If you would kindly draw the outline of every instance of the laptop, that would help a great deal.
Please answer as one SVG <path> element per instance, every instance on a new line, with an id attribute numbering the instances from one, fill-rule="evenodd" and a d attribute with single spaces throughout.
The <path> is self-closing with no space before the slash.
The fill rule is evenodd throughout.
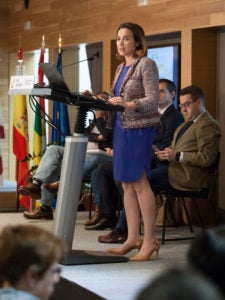
<path id="1" fill-rule="evenodd" d="M 39 63 L 40 68 L 42 69 L 49 82 L 49 87 L 55 90 L 57 90 L 70 93 L 70 91 L 62 76 L 56 67 L 56 66 L 51 63 Z"/>

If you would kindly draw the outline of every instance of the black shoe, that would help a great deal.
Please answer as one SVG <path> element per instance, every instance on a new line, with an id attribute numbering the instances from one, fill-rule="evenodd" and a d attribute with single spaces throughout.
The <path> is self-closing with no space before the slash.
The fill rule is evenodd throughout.
<path id="1" fill-rule="evenodd" d="M 103 230 L 109 228 L 111 228 L 112 225 L 111 222 L 104 217 L 96 224 L 94 225 L 86 225 L 85 228 L 87 230 Z"/>

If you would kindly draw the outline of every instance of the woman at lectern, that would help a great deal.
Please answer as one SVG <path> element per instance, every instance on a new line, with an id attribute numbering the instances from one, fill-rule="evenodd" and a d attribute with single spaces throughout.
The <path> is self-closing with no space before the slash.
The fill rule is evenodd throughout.
<path id="1" fill-rule="evenodd" d="M 114 153 L 113 157 L 114 179 L 117 181 L 121 181 L 124 192 L 124 203 L 128 226 L 128 238 L 120 247 L 116 248 L 108 249 L 108 252 L 118 255 L 124 255 L 134 249 L 139 249 L 138 253 L 129 259 L 133 261 L 142 261 L 149 260 L 154 252 L 158 255 L 159 247 L 159 243 L 155 238 L 155 198 L 148 181 L 151 174 L 150 166 L 152 147 L 155 131 L 155 126 L 159 125 L 158 102 L 159 95 L 158 86 L 158 70 L 155 62 L 146 56 L 146 52 L 145 35 L 143 30 L 138 24 L 130 23 L 124 23 L 119 26 L 116 33 L 117 55 L 121 62 L 116 71 L 114 80 L 112 85 L 111 94 L 114 95 L 108 102 L 114 105 L 120 105 L 125 108 L 124 112 L 111 113 L 111 116 L 108 121 L 108 126 L 113 128 L 113 145 Z M 144 225 L 144 237 L 142 242 L 140 235 L 140 212 L 142 216 Z"/>

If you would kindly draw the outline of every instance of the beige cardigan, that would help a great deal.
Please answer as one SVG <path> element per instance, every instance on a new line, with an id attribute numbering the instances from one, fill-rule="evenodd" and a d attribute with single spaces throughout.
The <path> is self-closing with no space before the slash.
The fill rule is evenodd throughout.
<path id="1" fill-rule="evenodd" d="M 158 85 L 159 81 L 158 74 L 158 70 L 156 65 L 154 61 L 147 57 L 137 58 L 134 62 L 130 67 L 121 85 L 120 90 L 120 95 L 124 100 L 129 102 L 134 101 L 137 105 L 137 111 L 125 111 L 121 113 L 122 124 L 124 128 L 143 128 L 153 126 L 157 126 L 159 123 L 158 105 L 159 91 Z M 111 92 L 113 93 L 116 83 L 121 73 L 124 63 L 121 63 L 117 68 L 114 79 L 112 85 Z M 111 117 L 108 122 L 107 127 L 112 128 L 115 114 L 111 113 Z"/>

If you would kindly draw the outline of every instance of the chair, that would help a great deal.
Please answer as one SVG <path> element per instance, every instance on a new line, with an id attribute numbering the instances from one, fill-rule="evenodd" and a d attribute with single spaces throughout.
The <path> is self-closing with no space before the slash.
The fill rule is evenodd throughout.
<path id="1" fill-rule="evenodd" d="M 198 204 L 198 199 L 205 199 L 208 201 L 209 207 L 212 213 L 215 223 L 217 222 L 217 218 L 215 210 L 213 206 L 212 199 L 213 193 L 215 190 L 217 181 L 219 165 L 221 153 L 218 152 L 216 159 L 212 165 L 209 169 L 209 187 L 203 189 L 199 191 L 185 191 L 173 189 L 167 190 L 155 191 L 155 195 L 158 195 L 162 201 L 164 200 L 163 216 L 162 235 L 161 240 L 163 245 L 166 240 L 180 240 L 194 238 L 192 237 L 183 238 L 185 237 L 179 238 L 165 238 L 166 232 L 166 219 L 168 211 L 169 211 L 172 218 L 174 222 L 176 227 L 176 222 L 173 211 L 171 200 L 175 199 L 175 198 L 179 200 L 186 216 L 189 229 L 192 234 L 194 233 L 188 209 L 185 202 L 185 198 L 190 198 L 191 200 L 201 227 L 201 229 L 204 229 L 204 223 L 200 211 Z"/>

